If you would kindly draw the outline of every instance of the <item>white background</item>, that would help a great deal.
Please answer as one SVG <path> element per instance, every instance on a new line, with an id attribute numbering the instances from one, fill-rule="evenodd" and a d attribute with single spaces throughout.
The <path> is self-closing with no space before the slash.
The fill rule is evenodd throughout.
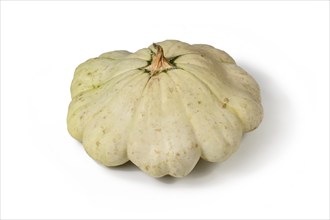
<path id="1" fill-rule="evenodd" d="M 7 2 L 1 2 L 1 218 L 45 219 L 50 218 L 195 218 L 257 219 L 284 218 L 310 219 L 329 218 L 329 1 L 306 2 L 261 1 L 241 2 L 87 2 Z M 70 96 L 69 89 L 75 67 L 87 59 L 108 51 L 120 49 L 134 51 L 166 39 L 176 39 L 190 43 L 206 43 L 226 51 L 257 80 L 261 87 L 265 117 L 259 128 L 245 136 L 238 152 L 222 164 L 199 163 L 190 175 L 182 179 L 168 177 L 157 179 L 148 176 L 131 164 L 113 168 L 106 168 L 93 161 L 84 151 L 81 145 L 70 136 L 66 129 L 66 117 Z"/>

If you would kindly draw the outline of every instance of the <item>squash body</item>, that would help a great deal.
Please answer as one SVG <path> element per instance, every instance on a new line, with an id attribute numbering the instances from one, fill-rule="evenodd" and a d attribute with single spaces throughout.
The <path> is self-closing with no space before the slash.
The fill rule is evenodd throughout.
<path id="1" fill-rule="evenodd" d="M 150 68 L 153 58 L 157 52 L 154 45 L 132 53 L 125 51 L 114 51 L 103 54 L 96 58 L 88 60 L 78 66 L 75 72 L 71 87 L 72 100 L 70 104 L 67 119 L 68 131 L 76 139 L 82 143 L 87 153 L 95 160 L 107 166 L 116 166 L 126 163 L 129 159 L 142 170 L 152 176 L 157 177 L 168 175 L 179 177 L 185 176 L 190 173 L 200 158 L 213 162 L 218 162 L 227 159 L 238 147 L 243 134 L 256 128 L 262 120 L 263 112 L 261 104 L 259 87 L 254 79 L 242 69 L 236 65 L 234 60 L 225 52 L 208 45 L 191 45 L 178 41 L 168 40 L 163 42 L 157 43 L 163 50 L 165 57 L 173 67 L 150 75 Z"/>

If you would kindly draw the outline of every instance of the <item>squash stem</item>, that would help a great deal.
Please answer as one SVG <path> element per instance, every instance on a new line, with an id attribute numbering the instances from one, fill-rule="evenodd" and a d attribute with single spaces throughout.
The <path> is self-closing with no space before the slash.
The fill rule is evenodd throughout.
<path id="1" fill-rule="evenodd" d="M 154 43 L 153 45 L 156 49 L 157 51 L 155 55 L 154 55 L 150 66 L 146 67 L 148 68 L 146 69 L 150 71 L 150 76 L 152 76 L 157 73 L 169 69 L 173 68 L 173 67 L 164 56 L 163 48 L 161 46 Z"/>

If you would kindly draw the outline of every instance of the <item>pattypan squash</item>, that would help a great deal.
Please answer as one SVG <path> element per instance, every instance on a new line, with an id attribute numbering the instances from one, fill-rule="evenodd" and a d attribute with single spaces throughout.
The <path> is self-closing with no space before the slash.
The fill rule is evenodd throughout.
<path id="1" fill-rule="evenodd" d="M 168 175 L 179 177 L 185 176 L 191 172 L 200 158 L 212 162 L 219 162 L 225 160 L 238 149 L 243 134 L 256 128 L 260 123 L 263 117 L 259 86 L 250 75 L 236 64 L 234 60 L 226 52 L 204 44 L 197 44 L 191 45 L 183 42 L 172 40 L 167 40 L 152 45 L 132 53 L 125 51 L 114 51 L 103 54 L 96 58 L 90 59 L 80 65 L 76 68 L 71 86 L 71 94 L 72 100 L 70 104 L 67 119 L 68 132 L 76 139 L 82 143 L 87 153 L 95 160 L 106 166 L 117 166 L 125 163 L 130 160 L 142 170 L 152 176 L 157 177 Z"/>

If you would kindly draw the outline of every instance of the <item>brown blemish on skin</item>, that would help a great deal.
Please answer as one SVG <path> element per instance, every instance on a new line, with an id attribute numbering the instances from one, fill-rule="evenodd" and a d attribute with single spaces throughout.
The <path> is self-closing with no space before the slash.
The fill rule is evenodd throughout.
<path id="1" fill-rule="evenodd" d="M 98 140 L 96 143 L 97 148 L 98 146 L 99 148 L 100 143 Z"/>
<path id="2" fill-rule="evenodd" d="M 91 72 L 88 72 L 87 75 L 90 76 L 91 74 Z"/>
<path id="3" fill-rule="evenodd" d="M 225 108 L 226 108 L 227 104 L 229 101 L 229 99 L 228 98 L 224 98 L 222 107 Z"/>
<path id="4" fill-rule="evenodd" d="M 83 112 L 81 116 L 80 117 L 81 121 L 83 119 L 86 113 L 87 112 Z"/>
<path id="5" fill-rule="evenodd" d="M 161 128 L 158 128 L 153 130 L 156 130 L 154 131 L 161 132 Z"/>
<path id="6" fill-rule="evenodd" d="M 150 165 L 146 165 L 145 167 L 146 171 L 148 171 L 150 167 L 148 166 Z"/>
<path id="7" fill-rule="evenodd" d="M 176 156 L 179 157 L 180 155 L 180 153 L 176 153 Z"/>
<path id="8" fill-rule="evenodd" d="M 199 101 L 198 100 L 198 104 L 201 104 L 203 102 Z"/>

